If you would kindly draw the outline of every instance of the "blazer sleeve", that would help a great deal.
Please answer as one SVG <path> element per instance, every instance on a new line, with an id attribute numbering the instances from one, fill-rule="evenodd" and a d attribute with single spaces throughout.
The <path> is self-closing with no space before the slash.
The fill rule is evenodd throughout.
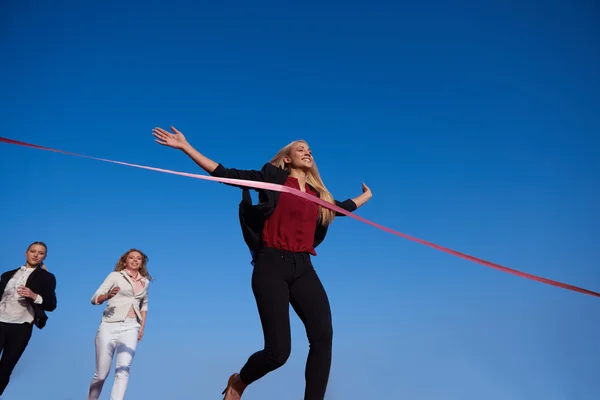
<path id="1" fill-rule="evenodd" d="M 108 293 L 111 290 L 115 283 L 115 276 L 116 272 L 111 272 L 105 279 L 104 281 L 97 290 L 94 294 L 91 299 L 91 303 L 94 305 L 97 305 L 97 299 L 100 295 Z"/>
<path id="2" fill-rule="evenodd" d="M 222 178 L 237 179 L 244 180 L 265 182 L 265 178 L 266 176 L 265 171 L 268 167 L 268 164 L 265 164 L 261 170 L 244 170 L 232 168 L 226 168 L 220 163 L 215 170 L 210 174 L 213 176 Z"/>
<path id="3" fill-rule="evenodd" d="M 51 312 L 55 310 L 57 306 L 56 287 L 56 279 L 53 273 L 48 273 L 44 283 L 42 292 L 38 294 L 40 294 L 43 300 L 41 306 L 45 311 Z"/>
<path id="4" fill-rule="evenodd" d="M 144 296 L 141 300 L 140 305 L 140 311 L 144 311 L 147 312 L 148 310 L 148 297 L 149 289 L 147 286 L 146 291 L 146 292 Z"/>
<path id="5" fill-rule="evenodd" d="M 348 199 L 342 202 L 334 199 L 335 205 L 349 212 L 354 212 L 357 208 L 357 206 L 352 199 Z M 345 216 L 345 215 L 338 212 L 336 212 L 336 216 Z"/>
<path id="6" fill-rule="evenodd" d="M 8 271 L 3 273 L 0 276 L 0 287 L 3 290 L 8 282 L 8 277 L 9 273 Z"/>

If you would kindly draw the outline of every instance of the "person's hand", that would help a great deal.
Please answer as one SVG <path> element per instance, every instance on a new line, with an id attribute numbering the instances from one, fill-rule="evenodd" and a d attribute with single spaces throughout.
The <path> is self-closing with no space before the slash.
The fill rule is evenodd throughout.
<path id="1" fill-rule="evenodd" d="M 19 296 L 32 299 L 33 300 L 34 300 L 39 296 L 28 288 L 24 286 L 20 286 L 17 288 L 17 292 Z"/>
<path id="2" fill-rule="evenodd" d="M 120 288 L 118 287 L 114 287 L 106 294 L 107 298 L 107 299 L 111 299 L 113 297 L 119 292 Z"/>
<path id="3" fill-rule="evenodd" d="M 188 143 L 184 135 L 179 131 L 175 127 L 171 126 L 171 131 L 174 133 L 170 133 L 163 129 L 159 127 L 154 128 L 152 132 L 154 137 L 156 137 L 155 141 L 160 144 L 165 146 L 170 147 L 177 149 L 181 149 L 185 147 Z"/>
<path id="4" fill-rule="evenodd" d="M 372 197 L 372 193 L 369 187 L 367 186 L 363 183 L 362 186 L 362 192 L 368 195 L 370 199 Z"/>
<path id="5" fill-rule="evenodd" d="M 140 327 L 138 335 L 138 341 L 141 341 L 144 334 L 144 327 L 142 327 L 144 326 Z"/>

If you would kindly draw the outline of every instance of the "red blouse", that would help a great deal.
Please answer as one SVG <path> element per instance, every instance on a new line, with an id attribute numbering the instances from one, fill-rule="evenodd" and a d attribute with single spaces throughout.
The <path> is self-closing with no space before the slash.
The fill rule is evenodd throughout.
<path id="1" fill-rule="evenodd" d="M 265 222 L 264 228 L 262 233 L 264 245 L 270 247 L 295 252 L 308 252 L 314 256 L 316 253 L 313 247 L 315 233 L 318 220 L 319 206 L 315 203 L 298 197 L 291 194 L 281 192 L 275 210 Z M 297 178 L 289 176 L 284 184 L 286 186 L 295 188 L 301 190 Z M 307 185 L 305 185 L 306 193 L 316 196 L 316 193 Z"/>

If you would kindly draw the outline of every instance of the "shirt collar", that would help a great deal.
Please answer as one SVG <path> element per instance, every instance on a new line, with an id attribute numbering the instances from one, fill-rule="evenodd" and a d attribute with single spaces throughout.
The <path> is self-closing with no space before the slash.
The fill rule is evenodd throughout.
<path id="1" fill-rule="evenodd" d="M 120 271 L 121 275 L 133 285 L 135 281 L 128 275 L 124 269 Z M 147 283 L 148 279 L 140 274 L 141 278 L 140 281 L 146 283 Z"/>

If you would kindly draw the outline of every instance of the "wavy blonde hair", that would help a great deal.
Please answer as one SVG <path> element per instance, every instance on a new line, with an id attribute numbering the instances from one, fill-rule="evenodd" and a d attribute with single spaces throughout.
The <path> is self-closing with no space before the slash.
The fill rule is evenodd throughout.
<path id="1" fill-rule="evenodd" d="M 334 204 L 334 198 L 325 186 L 320 176 L 316 163 L 313 158 L 313 163 L 311 168 L 306 175 L 306 182 L 318 191 L 322 200 Z M 305 140 L 297 140 L 290 143 L 280 150 L 278 152 L 273 158 L 270 163 L 279 168 L 289 171 L 288 166 L 284 163 L 284 158 L 290 154 L 295 144 L 300 143 L 304 143 L 308 148 L 309 146 Z M 332 223 L 335 216 L 335 212 L 319 205 L 319 221 L 322 225 L 327 226 Z"/>
<path id="2" fill-rule="evenodd" d="M 143 252 L 137 249 L 130 249 L 125 253 L 121 256 L 116 264 L 114 271 L 119 272 L 125 269 L 125 262 L 127 258 L 131 252 L 138 252 L 142 257 L 142 265 L 140 266 L 139 273 L 150 281 L 154 280 L 153 279 L 148 272 L 147 268 L 147 264 L 149 260 L 148 256 Z"/>

